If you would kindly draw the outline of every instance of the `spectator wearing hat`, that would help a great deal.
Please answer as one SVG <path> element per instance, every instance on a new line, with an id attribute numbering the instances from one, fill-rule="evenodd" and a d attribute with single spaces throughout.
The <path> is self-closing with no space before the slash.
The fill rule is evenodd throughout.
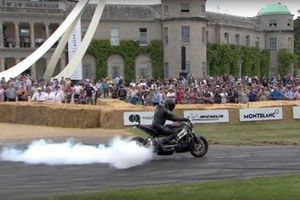
<path id="1" fill-rule="evenodd" d="M 31 101 L 40 102 L 45 102 L 48 98 L 48 94 L 45 92 L 43 92 L 41 87 L 38 87 L 37 90 L 33 95 L 31 99 Z"/>

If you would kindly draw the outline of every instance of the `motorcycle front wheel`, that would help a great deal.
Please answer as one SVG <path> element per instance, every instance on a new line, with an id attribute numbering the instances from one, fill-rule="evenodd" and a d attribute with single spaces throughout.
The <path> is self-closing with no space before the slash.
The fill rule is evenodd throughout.
<path id="1" fill-rule="evenodd" d="M 207 153 L 208 149 L 208 142 L 206 138 L 202 136 L 197 135 L 193 142 L 191 142 L 190 147 L 190 152 L 193 156 L 198 157 L 202 157 Z"/>

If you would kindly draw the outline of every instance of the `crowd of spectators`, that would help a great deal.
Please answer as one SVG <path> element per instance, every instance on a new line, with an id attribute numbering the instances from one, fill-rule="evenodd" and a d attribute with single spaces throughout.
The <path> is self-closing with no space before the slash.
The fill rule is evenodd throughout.
<path id="1" fill-rule="evenodd" d="M 28 75 L 23 75 L 13 79 L 6 81 L 3 77 L 0 82 L 0 101 L 28 101 L 47 102 L 64 103 L 95 104 L 98 98 L 117 98 L 132 104 L 153 105 L 162 104 L 165 100 L 170 99 L 174 101 L 178 104 L 209 104 L 232 103 L 245 103 L 258 101 L 277 100 L 300 100 L 300 79 L 288 75 L 282 78 L 273 78 L 243 77 L 242 79 L 236 78 L 230 75 L 225 75 L 217 77 L 208 76 L 203 78 L 196 78 L 191 75 L 187 75 L 186 77 L 172 78 L 162 81 L 154 80 L 150 78 L 146 79 L 141 77 L 138 81 L 132 81 L 126 84 L 121 76 L 114 79 L 107 77 L 101 80 L 95 81 L 87 79 L 83 81 L 72 81 L 68 78 L 63 78 L 60 80 L 54 79 L 47 83 L 43 79 L 37 80 Z"/>

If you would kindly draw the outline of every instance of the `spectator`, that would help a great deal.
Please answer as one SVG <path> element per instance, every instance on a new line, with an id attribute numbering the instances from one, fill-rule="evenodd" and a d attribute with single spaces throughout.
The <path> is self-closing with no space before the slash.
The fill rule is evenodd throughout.
<path id="1" fill-rule="evenodd" d="M 244 86 L 245 87 L 242 87 L 240 91 L 238 93 L 238 103 L 248 103 L 249 101 L 247 90 L 248 89 Z"/>
<path id="2" fill-rule="evenodd" d="M 159 91 L 158 89 L 153 89 L 151 95 L 151 101 L 153 106 L 160 105 L 162 104 L 162 95 Z"/>
<path id="3" fill-rule="evenodd" d="M 119 99 L 125 101 L 127 96 L 127 92 L 126 88 L 122 85 L 121 84 L 118 88 L 118 95 Z"/>
<path id="4" fill-rule="evenodd" d="M 258 101 L 265 101 L 269 100 L 270 93 L 267 87 L 262 87 L 258 93 L 257 95 Z"/>
<path id="5" fill-rule="evenodd" d="M 2 85 L 0 85 L 0 102 L 3 102 L 5 99 L 5 91 Z"/>
<path id="6" fill-rule="evenodd" d="M 86 84 L 84 90 L 83 88 L 85 99 L 86 104 L 94 104 L 93 94 L 95 91 L 93 87 L 89 84 Z"/>
<path id="7" fill-rule="evenodd" d="M 48 100 L 52 102 L 58 103 L 62 103 L 64 100 L 64 94 L 59 85 L 56 85 L 50 93 L 49 96 Z"/>
<path id="8" fill-rule="evenodd" d="M 41 87 L 40 87 L 38 88 L 37 89 L 37 90 L 33 95 L 31 99 L 31 101 L 41 102 L 45 102 L 48 98 L 48 94 L 45 92 L 43 92 Z"/>
<path id="9" fill-rule="evenodd" d="M 17 99 L 17 92 L 15 88 L 12 83 L 10 83 L 8 88 L 7 88 L 5 93 L 6 97 L 6 100 L 9 101 L 16 101 Z"/>
<path id="10" fill-rule="evenodd" d="M 273 91 L 271 91 L 269 98 L 271 100 L 281 100 L 282 99 L 282 95 L 276 87 L 274 87 Z"/>
<path id="11" fill-rule="evenodd" d="M 287 86 L 283 94 L 284 101 L 285 100 L 293 100 L 294 98 L 294 93 L 292 89 L 292 86 L 291 85 L 287 85 Z"/>
<path id="12" fill-rule="evenodd" d="M 293 99 L 296 100 L 300 100 L 300 84 L 297 88 L 296 92 L 294 94 Z"/>
<path id="13" fill-rule="evenodd" d="M 136 103 L 137 105 L 138 97 L 138 91 L 139 93 L 138 88 L 136 85 L 134 88 L 133 86 L 130 90 L 130 94 L 129 92 L 130 98 L 130 103 L 135 105 Z"/>

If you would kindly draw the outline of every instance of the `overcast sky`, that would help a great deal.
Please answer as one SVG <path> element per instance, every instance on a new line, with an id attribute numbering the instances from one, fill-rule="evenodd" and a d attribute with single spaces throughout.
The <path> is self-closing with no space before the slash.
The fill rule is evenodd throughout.
<path id="1" fill-rule="evenodd" d="M 300 10 L 300 0 L 207 0 L 206 7 L 207 7 L 207 11 L 217 12 L 235 15 L 248 17 L 252 17 L 257 15 L 257 14 L 265 5 L 280 2 L 287 6 L 290 10 L 295 16 L 293 17 L 295 18 L 300 15 L 296 10 Z M 107 2 L 114 3 L 118 3 L 127 4 L 131 3 L 134 4 L 136 3 L 153 4 L 162 2 L 159 0 L 107 0 Z"/>

